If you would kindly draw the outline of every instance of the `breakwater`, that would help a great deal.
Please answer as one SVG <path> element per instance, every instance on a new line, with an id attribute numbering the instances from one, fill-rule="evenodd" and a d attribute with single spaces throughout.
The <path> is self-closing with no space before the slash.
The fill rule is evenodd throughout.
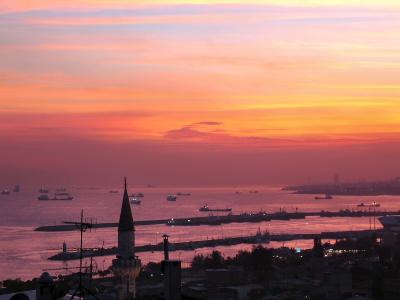
<path id="1" fill-rule="evenodd" d="M 71 222 L 66 221 L 62 224 L 56 225 L 42 226 L 35 228 L 35 231 L 53 232 L 66 231 L 73 231 L 78 229 L 80 227 Z M 135 221 L 134 224 L 136 226 L 155 225 L 160 224 L 165 224 L 167 223 L 169 219 L 158 219 L 154 220 L 151 220 Z M 86 222 L 91 224 L 91 228 L 93 229 L 110 228 L 118 227 L 118 223 L 111 222 L 109 223 L 95 223 L 90 221 L 86 221 Z"/>
<path id="2" fill-rule="evenodd" d="M 282 212 L 270 213 L 262 212 L 254 213 L 232 214 L 218 216 L 192 217 L 168 219 L 146 220 L 133 222 L 135 226 L 155 225 L 163 224 L 173 226 L 189 226 L 212 225 L 218 225 L 232 223 L 253 223 L 276 220 L 280 220 L 303 219 L 307 217 L 365 217 L 391 215 L 396 215 L 400 214 L 400 211 L 390 211 L 346 210 L 332 212 L 328 211 L 312 212 Z M 56 231 L 70 231 L 77 230 L 77 226 L 68 222 L 64 222 L 64 224 L 38 227 L 34 231 L 58 232 Z M 92 229 L 108 228 L 117 227 L 119 223 L 92 223 Z"/>
<path id="3" fill-rule="evenodd" d="M 324 239 L 330 239 L 357 238 L 369 236 L 375 234 L 380 237 L 381 230 L 374 231 L 368 230 L 361 231 L 345 231 L 333 232 L 311 233 L 285 234 L 271 234 L 258 232 L 257 234 L 249 236 L 235 237 L 227 237 L 215 239 L 211 239 L 196 241 L 189 241 L 173 243 L 170 243 L 170 251 L 188 251 L 201 248 L 221 246 L 229 246 L 241 244 L 258 244 L 267 243 L 271 241 L 280 241 L 278 242 L 297 240 L 303 240 L 319 238 Z M 99 248 L 85 249 L 83 252 L 83 257 L 109 256 L 117 254 L 117 247 L 113 247 L 109 248 Z M 80 253 L 76 248 L 74 251 L 60 252 L 48 258 L 51 260 L 66 261 L 79 259 Z M 163 243 L 159 243 L 154 245 L 150 244 L 135 247 L 135 252 L 148 252 L 163 251 Z"/>

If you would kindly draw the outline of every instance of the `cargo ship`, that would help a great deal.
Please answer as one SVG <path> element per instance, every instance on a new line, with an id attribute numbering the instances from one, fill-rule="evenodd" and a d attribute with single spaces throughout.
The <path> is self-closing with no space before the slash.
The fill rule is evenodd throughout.
<path id="1" fill-rule="evenodd" d="M 167 195 L 166 200 L 169 201 L 176 201 L 177 197 L 178 196 L 173 195 L 169 194 L 171 195 Z"/>
<path id="2" fill-rule="evenodd" d="M 45 201 L 56 201 L 69 200 L 73 200 L 73 198 L 69 193 L 65 192 L 57 192 L 53 195 L 55 196 L 51 198 L 46 194 L 43 194 L 38 197 L 38 200 Z"/>
<path id="3" fill-rule="evenodd" d="M 207 203 L 206 205 L 203 206 L 199 208 L 199 211 L 202 212 L 231 212 L 232 210 L 232 208 L 212 208 L 208 207 Z"/>

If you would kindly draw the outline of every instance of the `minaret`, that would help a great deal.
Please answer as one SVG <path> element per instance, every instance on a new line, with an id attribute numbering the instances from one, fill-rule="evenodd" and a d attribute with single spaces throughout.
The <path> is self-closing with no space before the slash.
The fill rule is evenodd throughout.
<path id="1" fill-rule="evenodd" d="M 141 265 L 140 260 L 135 255 L 135 232 L 133 220 L 127 189 L 126 177 L 125 179 L 124 192 L 118 227 L 118 251 L 117 258 L 113 260 L 112 265 L 113 272 L 116 280 L 117 300 L 131 300 L 136 298 L 136 291 L 135 280 L 139 273 Z"/>
<path id="2" fill-rule="evenodd" d="M 125 177 L 124 192 L 120 214 L 118 230 L 118 257 L 124 259 L 134 258 L 135 239 L 135 235 L 134 231 L 135 231 L 128 193 L 127 188 L 126 178 Z"/>

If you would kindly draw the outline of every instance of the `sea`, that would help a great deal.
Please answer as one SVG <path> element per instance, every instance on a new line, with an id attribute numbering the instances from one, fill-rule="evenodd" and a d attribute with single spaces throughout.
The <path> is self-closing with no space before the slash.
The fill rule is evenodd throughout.
<path id="1" fill-rule="evenodd" d="M 55 276 L 71 274 L 80 263 L 76 260 L 65 262 L 47 260 L 49 257 L 61 251 L 64 241 L 69 249 L 80 247 L 80 234 L 79 230 L 66 232 L 40 232 L 33 230 L 39 226 L 61 224 L 65 221 L 79 221 L 82 209 L 86 221 L 95 223 L 110 222 L 118 222 L 122 199 L 122 187 L 94 187 L 70 186 L 65 188 L 75 198 L 71 201 L 38 201 L 38 187 L 22 187 L 20 192 L 0 196 L 0 280 L 20 278 L 24 281 L 39 276 L 44 270 Z M 129 193 L 143 192 L 142 205 L 132 205 L 133 216 L 135 220 L 146 220 L 184 217 L 205 216 L 210 213 L 198 211 L 200 207 L 206 204 L 212 208 L 232 208 L 232 213 L 276 212 L 282 210 L 289 212 L 308 212 L 325 210 L 336 211 L 341 209 L 360 210 L 359 203 L 369 204 L 374 202 L 381 203 L 379 210 L 396 211 L 400 209 L 400 196 L 337 196 L 329 200 L 315 200 L 313 195 L 301 195 L 282 190 L 279 186 L 225 187 L 201 188 L 133 187 L 129 189 Z M 216 226 L 174 226 L 160 225 L 136 226 L 136 245 L 161 243 L 163 234 L 168 234 L 171 243 L 175 242 L 254 235 L 258 230 L 267 231 L 272 234 L 285 233 L 318 233 L 328 231 L 366 230 L 370 228 L 370 217 L 352 218 L 339 217 L 331 218 L 310 217 L 302 220 L 278 221 L 255 223 L 235 223 Z M 87 230 L 83 235 L 84 247 L 114 247 L 117 242 L 117 228 Z M 237 245 L 228 247 L 206 248 L 188 251 L 175 251 L 170 254 L 171 258 L 181 260 L 184 267 L 189 266 L 194 254 L 207 254 L 216 249 L 222 252 L 223 256 L 232 256 L 240 250 L 251 249 L 252 245 Z M 306 240 L 287 242 L 272 242 L 264 246 L 271 247 L 289 247 L 301 250 L 311 248 L 313 241 Z M 145 252 L 137 254 L 143 263 L 162 261 L 162 252 Z M 105 270 L 110 266 L 113 256 L 95 257 L 93 263 L 95 270 Z M 179 193 L 191 193 L 187 196 L 179 196 L 175 202 L 166 201 L 166 195 Z M 54 194 L 55 188 L 49 187 L 49 195 Z M 89 262 L 86 258 L 83 266 L 88 266 Z M 382 227 L 377 220 L 376 229 Z M 119 193 L 109 193 L 116 189 Z M 249 193 L 255 190 L 259 193 Z M 212 213 L 216 215 L 227 213 Z"/>

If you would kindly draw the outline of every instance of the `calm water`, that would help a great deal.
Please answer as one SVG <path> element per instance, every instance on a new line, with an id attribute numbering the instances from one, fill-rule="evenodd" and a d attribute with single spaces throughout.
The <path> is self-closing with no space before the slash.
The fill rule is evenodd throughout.
<path id="1" fill-rule="evenodd" d="M 95 219 L 99 222 L 117 222 L 122 198 L 121 189 L 118 194 L 110 194 L 108 189 L 95 189 L 80 187 L 69 187 L 68 191 L 75 197 L 73 201 L 37 201 L 37 189 L 22 188 L 22 192 L 0 197 L 0 280 L 17 277 L 27 279 L 38 276 L 45 269 L 55 269 L 67 265 L 61 262 L 50 262 L 46 258 L 59 251 L 63 242 L 67 242 L 68 247 L 79 247 L 79 232 L 61 232 L 53 233 L 32 231 L 36 226 L 58 224 L 64 221 L 78 220 L 82 208 L 86 217 Z M 131 188 L 129 192 L 143 192 L 142 204 L 133 206 L 134 220 L 198 216 L 206 214 L 198 211 L 199 207 L 207 203 L 211 207 L 232 207 L 234 213 L 264 211 L 273 212 L 283 208 L 287 211 L 311 211 L 347 209 L 358 209 L 356 204 L 363 202 L 367 204 L 375 201 L 381 204 L 381 210 L 398 210 L 400 206 L 400 197 L 383 196 L 377 197 L 336 197 L 332 200 L 315 200 L 309 195 L 293 195 L 276 188 L 257 188 L 258 194 L 247 193 L 253 188 L 151 188 L 135 189 Z M 136 231 L 136 245 L 160 242 L 164 233 L 170 234 L 170 242 L 205 239 L 213 237 L 250 235 L 255 233 L 259 227 L 272 233 L 312 232 L 369 229 L 369 218 L 308 218 L 304 220 L 288 221 L 276 221 L 253 224 L 228 224 L 221 226 L 171 227 L 163 225 L 147 226 L 137 226 Z M 87 232 L 84 236 L 85 247 L 115 246 L 117 234 L 115 227 Z M 194 251 L 181 251 L 172 253 L 172 257 L 181 259 L 187 264 L 195 253 L 208 253 L 213 249 L 201 249 Z M 217 247 L 226 255 L 232 255 L 240 249 L 251 248 L 247 244 L 231 247 Z M 161 260 L 160 253 L 138 253 L 143 262 Z M 164 199 L 168 193 L 191 192 L 192 196 L 180 196 L 176 202 L 168 202 Z M 98 269 L 106 269 L 113 257 L 95 258 Z M 294 241 L 284 245 L 302 248 L 311 247 L 311 241 Z M 51 270 L 52 274 L 66 274 L 61 270 Z M 68 266 L 72 267 L 77 265 L 77 261 L 69 261 Z M 271 243 L 270 246 L 282 246 L 282 243 Z M 234 191 L 243 191 L 238 196 Z"/>

